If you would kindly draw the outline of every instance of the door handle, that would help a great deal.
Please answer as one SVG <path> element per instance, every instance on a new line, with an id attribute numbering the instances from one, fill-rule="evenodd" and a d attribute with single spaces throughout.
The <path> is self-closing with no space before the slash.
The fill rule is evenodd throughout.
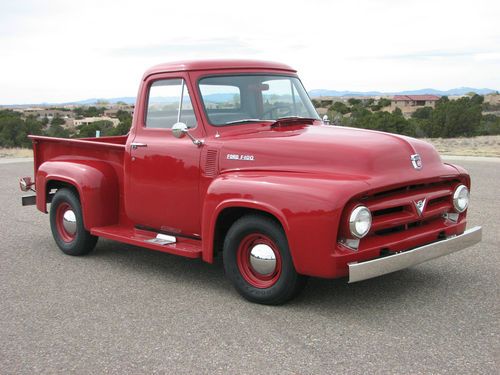
<path id="1" fill-rule="evenodd" d="M 131 148 L 134 150 L 138 148 L 139 147 L 147 147 L 147 144 L 141 143 L 137 143 L 133 142 L 135 143 L 131 143 Z"/>

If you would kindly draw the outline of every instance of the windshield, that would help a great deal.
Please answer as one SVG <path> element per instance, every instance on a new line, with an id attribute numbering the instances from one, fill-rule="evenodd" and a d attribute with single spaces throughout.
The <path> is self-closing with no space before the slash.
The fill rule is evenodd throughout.
<path id="1" fill-rule="evenodd" d="M 299 117 L 319 119 L 318 115 L 299 79 L 295 77 L 275 75 L 224 75 L 204 78 L 199 81 L 199 87 L 205 111 L 211 124 L 217 126 L 255 122 L 272 121 L 285 117 Z"/>

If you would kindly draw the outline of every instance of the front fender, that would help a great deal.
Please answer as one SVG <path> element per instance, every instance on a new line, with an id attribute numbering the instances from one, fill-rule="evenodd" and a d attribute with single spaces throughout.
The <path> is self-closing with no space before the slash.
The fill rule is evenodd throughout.
<path id="1" fill-rule="evenodd" d="M 354 193 L 367 189 L 367 182 L 357 179 L 339 180 L 308 174 L 269 172 L 264 173 L 239 171 L 238 173 L 224 174 L 213 180 L 208 189 L 202 213 L 203 260 L 212 262 L 214 235 L 218 216 L 225 209 L 231 207 L 244 207 L 266 212 L 274 216 L 281 224 L 285 232 L 296 271 L 306 275 L 328 277 L 333 272 L 329 260 L 336 244 L 337 232 L 343 207 Z"/>
<path id="2" fill-rule="evenodd" d="M 47 188 L 50 182 L 62 182 L 71 185 L 78 191 L 81 204 L 85 228 L 89 230 L 94 227 L 109 225 L 118 222 L 119 202 L 119 188 L 116 173 L 108 163 L 99 161 L 47 161 L 40 165 L 36 175 L 36 205 L 39 210 L 46 213 L 47 193 Z"/>

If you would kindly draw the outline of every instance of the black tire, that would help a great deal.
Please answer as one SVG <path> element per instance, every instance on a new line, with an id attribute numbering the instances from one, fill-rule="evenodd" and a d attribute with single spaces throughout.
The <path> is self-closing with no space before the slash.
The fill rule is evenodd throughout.
<path id="1" fill-rule="evenodd" d="M 66 254 L 74 256 L 78 256 L 87 254 L 93 250 L 97 242 L 98 237 L 91 235 L 84 227 L 82 211 L 80 201 L 77 195 L 74 191 L 68 188 L 62 188 L 57 191 L 52 200 L 50 211 L 50 221 L 52 233 L 55 241 L 59 248 Z M 64 225 L 62 219 L 68 211 L 72 212 L 76 221 L 75 230 L 68 231 Z"/>
<path id="2" fill-rule="evenodd" d="M 223 257 L 224 268 L 227 276 L 233 284 L 235 288 L 243 297 L 252 302 L 269 305 L 277 305 L 285 303 L 297 295 L 305 285 L 307 278 L 297 273 L 290 254 L 286 237 L 280 225 L 268 217 L 251 214 L 238 219 L 230 228 L 224 240 Z M 250 259 L 250 250 L 261 244 L 267 245 L 267 249 L 272 249 L 275 259 L 275 266 L 270 273 L 263 274 L 256 272 Z"/>

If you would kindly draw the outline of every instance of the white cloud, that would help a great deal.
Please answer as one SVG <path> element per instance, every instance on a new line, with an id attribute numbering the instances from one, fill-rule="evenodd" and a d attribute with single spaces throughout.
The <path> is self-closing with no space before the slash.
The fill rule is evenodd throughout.
<path id="1" fill-rule="evenodd" d="M 500 5 L 498 1 L 482 1 L 422 0 L 415 2 L 362 0 L 358 1 L 267 1 L 255 0 L 251 2 L 223 1 L 105 1 L 89 0 L 84 2 L 20 0 L 0 3 L 0 103 L 55 102 L 95 97 L 134 96 L 144 69 L 164 61 L 206 58 L 246 58 L 282 61 L 296 68 L 308 89 L 319 88 L 390 91 L 428 87 L 444 89 L 461 86 L 500 88 L 500 29 L 496 26 Z"/>

